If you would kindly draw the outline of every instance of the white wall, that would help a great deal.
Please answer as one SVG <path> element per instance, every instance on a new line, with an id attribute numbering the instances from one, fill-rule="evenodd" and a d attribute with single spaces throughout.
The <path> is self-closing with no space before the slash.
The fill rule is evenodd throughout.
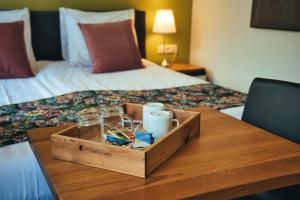
<path id="1" fill-rule="evenodd" d="M 264 77 L 290 81 L 300 83 L 300 32 L 281 31 L 275 30 L 250 28 L 250 24 L 252 0 L 193 0 L 193 7 L 192 32 L 190 63 L 207 67 L 210 76 L 213 82 L 220 85 L 241 91 L 247 92 L 252 81 L 256 77 Z"/>

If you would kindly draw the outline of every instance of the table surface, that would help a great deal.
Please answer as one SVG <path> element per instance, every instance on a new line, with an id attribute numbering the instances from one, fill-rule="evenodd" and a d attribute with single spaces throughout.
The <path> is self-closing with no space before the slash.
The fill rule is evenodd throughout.
<path id="1" fill-rule="evenodd" d="M 175 63 L 171 65 L 168 68 L 175 71 L 190 71 L 205 70 L 205 69 L 206 68 L 195 65 L 187 64 L 179 63 Z"/>
<path id="2" fill-rule="evenodd" d="M 64 161 L 56 160 L 51 157 L 51 145 L 49 139 L 49 135 L 57 131 L 59 127 L 52 129 L 39 129 L 29 132 L 30 137 L 35 138 L 31 142 L 32 147 L 46 175 L 55 195 L 62 199 L 99 199 L 103 198 L 122 199 L 177 199 L 182 198 L 223 199 L 234 198 L 255 193 L 288 186 L 300 183 L 300 145 L 294 143 L 270 133 L 207 107 L 192 109 L 201 112 L 201 128 L 200 137 L 196 138 L 173 155 L 146 179 L 141 178 Z"/>

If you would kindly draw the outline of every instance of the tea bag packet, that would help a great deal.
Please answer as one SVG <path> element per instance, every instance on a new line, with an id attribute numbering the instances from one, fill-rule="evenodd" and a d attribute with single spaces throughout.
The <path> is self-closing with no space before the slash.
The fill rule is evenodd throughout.
<path id="1" fill-rule="evenodd" d="M 132 148 L 137 149 L 145 149 L 145 148 L 150 146 L 154 143 L 155 139 L 152 135 L 152 133 L 138 132 L 136 132 L 135 135 L 135 140 L 133 144 Z"/>
<path id="2" fill-rule="evenodd" d="M 136 140 L 140 140 L 145 142 L 151 145 L 152 144 L 154 143 L 155 139 L 152 135 L 152 133 L 138 132 L 136 132 L 135 135 Z"/>
<path id="3" fill-rule="evenodd" d="M 108 135 L 107 138 L 107 142 L 112 143 L 110 144 L 121 146 L 125 145 L 129 145 L 131 142 L 131 141 L 123 139 L 121 139 L 114 137 L 110 135 Z"/>
<path id="4" fill-rule="evenodd" d="M 151 145 L 143 141 L 139 140 L 136 139 L 134 143 L 133 144 L 132 148 L 135 149 L 139 149 L 143 150 L 147 147 L 151 146 Z"/>
<path id="5" fill-rule="evenodd" d="M 133 132 L 132 132 L 127 128 L 113 128 L 115 129 L 111 129 L 107 130 L 106 135 L 107 135 L 106 138 L 107 142 L 112 143 L 110 144 L 121 145 L 127 145 L 131 143 L 135 140 L 135 136 Z"/>

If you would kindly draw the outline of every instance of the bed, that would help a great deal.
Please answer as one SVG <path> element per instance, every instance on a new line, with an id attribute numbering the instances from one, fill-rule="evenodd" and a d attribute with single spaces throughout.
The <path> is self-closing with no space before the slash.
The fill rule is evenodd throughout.
<path id="1" fill-rule="evenodd" d="M 67 61 L 62 61 L 59 28 L 59 15 L 57 11 L 31 12 L 32 42 L 35 55 L 39 61 L 39 67 L 38 72 L 34 78 L 20 79 L 10 79 L 0 80 L 0 133 L 5 133 L 4 129 L 8 127 L 3 123 L 8 115 L 3 112 L 9 108 L 41 104 L 46 99 L 60 98 L 63 99 L 70 94 L 74 96 L 79 95 L 86 94 L 86 92 L 101 91 L 95 93 L 98 95 L 109 94 L 119 98 L 121 94 L 127 96 L 130 94 L 134 97 L 129 100 L 142 103 L 148 100 L 161 100 L 161 96 L 156 93 L 164 93 L 164 98 L 171 95 L 178 90 L 191 90 L 212 88 L 227 94 L 238 95 L 239 101 L 235 102 L 230 95 L 231 104 L 221 111 L 239 119 L 243 110 L 243 104 L 245 95 L 228 89 L 224 89 L 202 80 L 172 71 L 161 67 L 143 58 L 144 69 L 140 69 L 128 71 L 100 74 L 92 74 L 89 68 L 78 66 L 69 65 Z M 51 193 L 29 145 L 26 136 L 22 137 L 20 136 L 12 142 L 11 138 L 5 142 L 1 142 L 0 149 L 0 199 L 52 199 Z M 145 13 L 141 11 L 136 11 L 136 27 L 141 55 L 146 58 L 145 43 Z M 223 101 L 218 101 L 218 104 L 212 104 L 218 109 L 222 109 L 221 105 L 225 105 Z M 141 93 L 149 93 L 149 98 L 145 100 L 145 96 L 140 97 Z M 12 130 L 20 121 L 9 124 Z M 196 101 L 191 101 L 186 107 L 192 107 Z M 184 93 L 176 93 L 177 97 Z M 198 97 L 197 102 L 203 100 Z M 48 126 L 43 123 L 41 127 Z M 6 140 L 2 135 L 0 139 Z M 212 99 L 208 95 L 206 99 Z M 206 95 L 210 94 L 209 90 Z"/>

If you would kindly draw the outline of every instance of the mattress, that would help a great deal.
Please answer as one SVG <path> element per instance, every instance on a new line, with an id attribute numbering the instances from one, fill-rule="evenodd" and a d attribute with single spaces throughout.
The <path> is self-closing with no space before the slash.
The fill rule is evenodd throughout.
<path id="1" fill-rule="evenodd" d="M 93 90 L 136 90 L 159 89 L 207 83 L 206 81 L 169 70 L 156 65 L 149 61 L 143 59 L 143 63 L 146 67 L 142 69 L 120 72 L 101 74 L 92 74 L 91 69 L 77 66 L 70 66 L 66 61 L 50 62 L 43 61 L 39 63 L 39 71 L 34 78 L 6 80 L 0 80 L 0 105 L 6 105 L 36 100 L 64 94 L 76 91 Z M 44 179 L 41 171 L 33 154 L 28 142 L 0 148 L 0 159 L 6 162 L 0 162 L 0 199 L 51 199 L 52 197 L 49 189 Z M 243 107 L 223 110 L 224 112 L 237 118 L 241 117 Z"/>

